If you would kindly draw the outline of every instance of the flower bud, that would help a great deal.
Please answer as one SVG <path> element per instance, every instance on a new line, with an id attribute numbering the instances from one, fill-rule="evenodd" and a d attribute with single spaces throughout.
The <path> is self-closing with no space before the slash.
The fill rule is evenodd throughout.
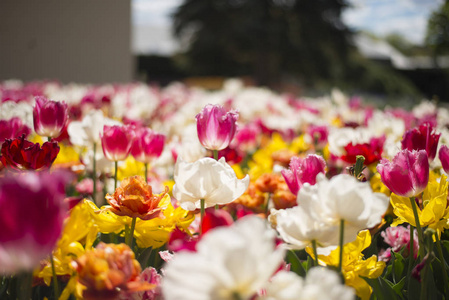
<path id="1" fill-rule="evenodd" d="M 68 105 L 64 102 L 54 101 L 46 99 L 45 97 L 40 96 L 35 98 L 36 102 L 35 106 L 33 110 L 33 116 L 34 128 L 37 134 L 41 136 L 45 136 L 53 138 L 58 137 L 61 133 L 67 122 L 68 118 Z"/>
<path id="2" fill-rule="evenodd" d="M 150 163 L 154 159 L 160 156 L 164 148 L 165 136 L 157 133 L 148 128 L 141 127 L 135 131 L 136 137 L 133 141 L 131 149 L 131 155 L 138 161 L 144 163 Z"/>
<path id="3" fill-rule="evenodd" d="M 121 126 L 115 125 L 111 126 L 105 125 L 101 137 L 102 146 L 103 152 L 105 156 L 108 160 L 114 161 L 118 161 L 125 160 L 129 154 L 131 149 L 132 144 L 134 137 L 134 133 L 128 125 Z"/>

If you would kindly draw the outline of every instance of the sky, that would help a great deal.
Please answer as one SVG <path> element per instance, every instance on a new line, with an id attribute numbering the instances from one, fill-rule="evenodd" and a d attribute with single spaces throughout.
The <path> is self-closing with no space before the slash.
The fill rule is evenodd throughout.
<path id="1" fill-rule="evenodd" d="M 349 0 L 352 6 L 343 13 L 343 20 L 351 29 L 369 31 L 379 36 L 384 36 L 390 33 L 399 33 L 412 42 L 418 44 L 423 42 L 425 35 L 427 20 L 431 13 L 441 5 L 444 0 Z M 146 53 L 165 55 L 169 55 L 177 51 L 179 47 L 177 43 L 171 35 L 171 20 L 170 15 L 184 0 L 132 0 L 133 39 L 132 44 L 133 53 L 139 54 Z"/>

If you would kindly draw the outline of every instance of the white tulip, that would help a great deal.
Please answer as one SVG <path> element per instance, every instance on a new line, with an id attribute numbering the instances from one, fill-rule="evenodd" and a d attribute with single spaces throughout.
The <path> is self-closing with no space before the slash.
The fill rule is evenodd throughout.
<path id="1" fill-rule="evenodd" d="M 213 206 L 217 204 L 222 205 L 232 202 L 244 193 L 248 187 L 249 183 L 249 176 L 239 180 L 234 171 L 226 162 L 223 157 L 218 161 L 208 157 L 200 159 L 193 163 L 185 162 L 180 156 L 175 164 L 174 178 L 175 184 L 173 190 L 174 197 L 179 201 L 182 208 L 192 211 L 200 207 L 200 200 L 205 199 L 205 207 Z"/>
<path id="2" fill-rule="evenodd" d="M 173 259 L 164 267 L 165 275 L 162 280 L 162 289 L 165 300 L 179 299 L 188 300 L 205 300 L 212 299 L 216 300 L 235 299 L 236 295 L 240 299 L 251 299 L 267 282 L 283 262 L 284 250 L 280 248 L 275 249 L 275 233 L 267 227 L 265 221 L 256 216 L 247 216 L 228 227 L 220 227 L 208 232 L 197 245 L 197 252 L 178 252 Z"/>

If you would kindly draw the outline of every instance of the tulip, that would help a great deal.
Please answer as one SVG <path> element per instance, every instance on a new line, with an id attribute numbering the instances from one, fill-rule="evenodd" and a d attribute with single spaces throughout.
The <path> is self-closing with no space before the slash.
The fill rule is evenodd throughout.
<path id="1" fill-rule="evenodd" d="M 416 128 L 410 129 L 405 133 L 401 142 L 402 144 L 402 149 L 415 150 L 426 150 L 429 161 L 433 161 L 436 155 L 437 148 L 439 140 L 441 134 L 436 134 L 434 131 L 434 127 L 429 123 L 425 123 Z"/>
<path id="2" fill-rule="evenodd" d="M 23 124 L 22 120 L 18 117 L 14 117 L 9 120 L 0 120 L 0 144 L 1 144 L 7 139 L 13 139 L 19 137 L 23 134 L 27 137 L 30 134 L 31 130 L 27 125 Z"/>
<path id="3" fill-rule="evenodd" d="M 394 193 L 397 195 L 407 197 L 413 197 L 423 192 L 427 185 L 429 178 L 429 167 L 428 156 L 425 150 L 414 151 L 406 150 L 402 150 L 393 158 L 393 162 L 383 158 L 378 165 L 377 170 L 381 177 L 382 182 Z"/>
<path id="4" fill-rule="evenodd" d="M 138 161 L 147 164 L 151 162 L 155 158 L 160 156 L 164 147 L 165 136 L 157 133 L 148 128 L 140 128 L 135 131 L 136 137 L 133 141 L 131 149 L 131 155 Z"/>
<path id="5" fill-rule="evenodd" d="M 449 173 L 449 147 L 445 146 L 447 145 L 442 145 L 439 151 L 439 158 L 441 162 L 441 164 L 444 170 L 448 175 Z"/>
<path id="6" fill-rule="evenodd" d="M 56 172 L 52 173 L 44 172 L 25 172 L 0 178 L 0 228 L 3 228 L 0 232 L 0 274 L 11 274 L 22 271 L 30 271 L 39 265 L 40 261 L 48 256 L 52 251 L 61 233 L 64 219 L 66 215 L 65 186 L 69 179 L 68 173 Z"/>
<path id="7" fill-rule="evenodd" d="M 297 195 L 302 186 L 306 183 L 313 185 L 316 183 L 316 176 L 320 173 L 325 173 L 326 164 L 324 160 L 321 156 L 313 154 L 309 154 L 304 160 L 298 157 L 293 157 L 290 162 L 290 169 L 281 171 L 282 174 L 290 190 L 293 194 Z"/>
<path id="8" fill-rule="evenodd" d="M 68 107 L 65 102 L 53 101 L 40 96 L 35 98 L 36 102 L 35 106 L 33 110 L 33 116 L 34 128 L 37 134 L 42 136 L 46 136 L 50 138 L 58 137 L 61 133 L 67 122 L 68 118 Z"/>
<path id="9" fill-rule="evenodd" d="M 221 150 L 227 147 L 232 140 L 235 134 L 237 126 L 236 124 L 238 117 L 238 113 L 235 111 L 231 111 L 227 112 L 222 106 L 207 104 L 197 116 L 196 114 L 198 136 L 201 143 L 204 147 L 210 150 Z"/>
<path id="10" fill-rule="evenodd" d="M 37 170 L 48 169 L 52 164 L 58 155 L 60 148 L 56 142 L 46 142 L 41 146 L 37 143 L 35 144 L 25 139 L 25 134 L 21 137 L 13 140 L 8 139 L 2 144 L 0 160 L 4 166 L 19 170 Z"/>
<path id="11" fill-rule="evenodd" d="M 112 126 L 105 125 L 101 137 L 103 152 L 106 158 L 112 161 L 121 161 L 126 159 L 130 152 L 134 137 L 134 134 L 130 127 L 125 125 L 123 126 L 114 125 Z"/>
<path id="12" fill-rule="evenodd" d="M 200 200 L 205 200 L 205 207 L 215 206 L 217 204 L 222 205 L 230 203 L 242 195 L 248 187 L 249 183 L 249 175 L 239 181 L 233 169 L 227 164 L 223 157 L 218 161 L 207 157 L 199 160 L 193 163 L 186 162 L 179 158 L 175 166 L 174 177 L 175 184 L 173 188 L 173 195 L 180 203 L 182 208 L 192 211 L 200 207 Z"/>
<path id="13" fill-rule="evenodd" d="M 344 161 L 355 165 L 358 155 L 362 155 L 365 158 L 364 163 L 367 166 L 379 161 L 382 157 L 383 148 L 386 138 L 383 136 L 378 138 L 376 137 L 371 138 L 369 143 L 356 144 L 350 143 L 344 147 L 346 154 L 341 157 Z"/>

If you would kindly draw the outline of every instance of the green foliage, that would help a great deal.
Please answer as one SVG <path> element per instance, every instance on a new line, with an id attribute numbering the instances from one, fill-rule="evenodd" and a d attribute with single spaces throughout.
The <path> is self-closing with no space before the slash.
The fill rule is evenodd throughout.
<path id="1" fill-rule="evenodd" d="M 445 54 L 449 54 L 449 1 L 445 1 L 440 7 L 439 9 L 433 12 L 428 21 L 426 36 L 426 44 L 434 50 L 435 55 Z"/>

